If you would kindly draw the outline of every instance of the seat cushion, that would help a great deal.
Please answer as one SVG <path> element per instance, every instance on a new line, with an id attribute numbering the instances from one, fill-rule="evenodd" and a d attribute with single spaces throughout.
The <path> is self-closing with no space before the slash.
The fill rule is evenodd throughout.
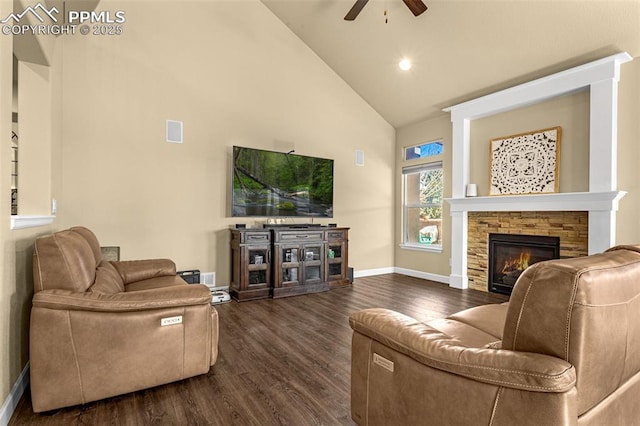
<path id="1" fill-rule="evenodd" d="M 177 275 L 171 275 L 169 276 L 161 276 L 139 281 L 134 282 L 130 283 L 125 286 L 125 291 L 135 291 L 152 289 L 157 288 L 174 286 L 183 285 L 188 285 L 182 278 Z"/>
<path id="2" fill-rule="evenodd" d="M 440 331 L 457 340 L 462 344 L 468 347 L 477 348 L 496 348 L 500 347 L 508 303 L 498 305 L 496 304 L 475 307 L 459 312 L 447 318 L 430 321 L 427 324 L 431 327 Z"/>
<path id="3" fill-rule="evenodd" d="M 107 261 L 102 261 L 98 266 L 96 270 L 96 277 L 94 283 L 89 290 L 90 291 L 96 293 L 112 294 L 126 291 L 121 277 L 113 265 Z"/>
<path id="4" fill-rule="evenodd" d="M 460 342 L 461 345 L 471 348 L 492 348 L 500 342 L 496 337 L 486 333 L 479 329 L 461 322 L 447 318 L 443 319 L 439 319 L 427 322 L 428 326 L 441 332 Z"/>
<path id="5" fill-rule="evenodd" d="M 508 309 L 509 303 L 507 302 L 500 304 L 490 304 L 467 309 L 451 315 L 449 319 L 455 320 L 472 326 L 500 340 L 502 339 L 506 317 Z"/>

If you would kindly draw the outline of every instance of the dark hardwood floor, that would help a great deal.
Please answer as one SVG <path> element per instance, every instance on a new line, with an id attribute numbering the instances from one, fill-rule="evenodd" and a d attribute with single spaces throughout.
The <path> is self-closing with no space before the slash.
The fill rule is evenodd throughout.
<path id="1" fill-rule="evenodd" d="M 489 303 L 498 303 L 508 300 L 506 296 L 469 290 L 456 290 L 442 284 L 396 274 L 357 278 L 352 286 L 321 293 L 286 298 L 217 305 L 220 321 L 219 359 L 207 374 L 175 383 L 79 406 L 38 414 L 32 412 L 28 389 L 21 400 L 11 420 L 10 425 L 230 425 L 353 425 L 350 416 L 350 352 L 351 332 L 347 315 L 358 310 L 371 307 L 384 307 L 398 311 L 420 320 L 443 317 L 463 309 Z"/>

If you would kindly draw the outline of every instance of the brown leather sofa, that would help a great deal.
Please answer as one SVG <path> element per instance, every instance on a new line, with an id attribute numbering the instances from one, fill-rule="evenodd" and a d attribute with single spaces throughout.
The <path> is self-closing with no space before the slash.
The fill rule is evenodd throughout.
<path id="1" fill-rule="evenodd" d="M 350 324 L 353 329 L 351 405 L 353 421 L 364 425 L 639 425 L 640 418 L 640 246 L 618 246 L 602 254 L 543 262 L 532 265 L 520 277 L 507 304 L 482 306 L 464 311 L 445 319 L 422 323 L 398 313 L 382 309 L 368 309 L 350 315 Z"/>
<path id="2" fill-rule="evenodd" d="M 84 403 L 167 383 L 208 372 L 217 359 L 218 331 L 218 313 L 211 305 L 211 293 L 204 285 L 189 285 L 176 275 L 175 265 L 170 259 L 108 262 L 102 259 L 98 240 L 88 228 L 75 227 L 36 240 L 33 260 L 34 292 L 30 329 L 30 379 L 33 410 L 39 412 Z"/>

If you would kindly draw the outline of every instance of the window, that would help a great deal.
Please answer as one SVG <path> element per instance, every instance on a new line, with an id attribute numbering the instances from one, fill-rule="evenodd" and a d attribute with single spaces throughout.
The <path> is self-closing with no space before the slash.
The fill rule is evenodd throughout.
<path id="1" fill-rule="evenodd" d="M 443 150 L 443 146 L 442 142 L 431 142 L 419 145 L 409 147 L 405 149 L 405 160 L 420 159 L 435 156 L 442 154 Z"/>
<path id="2" fill-rule="evenodd" d="M 443 176 L 442 161 L 405 167 L 402 169 L 404 190 L 403 201 L 403 245 L 416 247 L 440 249 L 442 240 L 442 214 L 443 192 Z"/>

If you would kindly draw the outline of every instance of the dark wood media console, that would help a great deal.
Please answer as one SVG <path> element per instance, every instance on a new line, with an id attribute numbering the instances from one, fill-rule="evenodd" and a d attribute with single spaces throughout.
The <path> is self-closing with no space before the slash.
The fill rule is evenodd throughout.
<path id="1" fill-rule="evenodd" d="M 324 291 L 339 287 L 350 285 L 347 274 L 348 268 L 348 228 L 312 226 L 308 227 L 281 227 L 250 229 L 231 229 L 232 268 L 230 294 L 237 301 L 253 300 L 271 297 L 277 298 Z"/>

